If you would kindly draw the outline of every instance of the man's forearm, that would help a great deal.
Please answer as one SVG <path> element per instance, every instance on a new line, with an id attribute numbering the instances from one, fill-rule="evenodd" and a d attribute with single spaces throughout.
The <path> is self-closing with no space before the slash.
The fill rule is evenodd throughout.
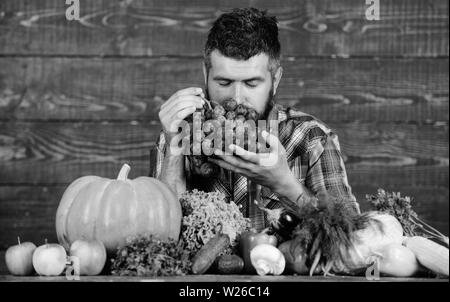
<path id="1" fill-rule="evenodd" d="M 314 205 L 317 205 L 317 200 L 312 192 L 304 185 L 294 177 L 292 177 L 286 182 L 284 187 L 277 192 L 281 198 L 281 202 L 288 206 L 293 207 L 301 207 L 305 205 L 310 203 L 314 203 Z"/>
<path id="2" fill-rule="evenodd" d="M 171 152 L 166 152 L 163 162 L 161 170 L 160 180 L 170 187 L 176 194 L 179 199 L 182 193 L 186 191 L 186 182 L 184 168 L 184 163 L 185 159 L 184 155 L 173 155 L 169 153 Z"/>

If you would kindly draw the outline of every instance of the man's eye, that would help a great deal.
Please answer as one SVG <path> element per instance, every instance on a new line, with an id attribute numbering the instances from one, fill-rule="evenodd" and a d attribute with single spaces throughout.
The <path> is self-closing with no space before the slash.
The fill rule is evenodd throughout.
<path id="1" fill-rule="evenodd" d="M 220 81 L 218 82 L 220 86 L 228 86 L 232 83 L 229 81 Z"/>
<path id="2" fill-rule="evenodd" d="M 245 83 L 247 84 L 246 85 L 253 88 L 257 86 L 258 85 L 257 81 L 249 81 Z"/>

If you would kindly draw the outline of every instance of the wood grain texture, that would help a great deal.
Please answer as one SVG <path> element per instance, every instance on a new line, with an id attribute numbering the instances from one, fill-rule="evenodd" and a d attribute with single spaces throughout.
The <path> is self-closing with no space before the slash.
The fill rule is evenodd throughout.
<path id="1" fill-rule="evenodd" d="M 29 183 L 65 183 L 73 181 L 76 177 L 92 174 L 107 177 L 115 176 L 122 162 L 130 162 L 133 168 L 131 176 L 148 174 L 150 149 L 154 144 L 160 129 L 159 125 L 139 123 L 40 123 L 10 122 L 0 124 L 0 184 Z M 422 126 L 412 125 L 398 126 L 372 123 L 364 124 L 348 124 L 344 123 L 331 125 L 339 135 L 348 168 L 366 183 L 382 183 L 385 176 L 394 175 L 398 178 L 396 183 L 414 185 L 429 184 L 447 185 L 448 175 L 448 125 L 437 127 L 429 125 Z"/>
<path id="2" fill-rule="evenodd" d="M 159 106 L 177 90 L 192 86 L 204 86 L 200 59 L 166 58 L 151 59 L 137 58 L 37 58 L 0 58 L 0 120 L 121 120 L 158 121 Z M 284 71 L 277 97 L 278 102 L 287 106 L 294 106 L 327 122 L 352 121 L 406 122 L 432 124 L 448 121 L 449 87 L 449 59 L 371 59 L 367 58 L 339 59 L 291 58 L 283 61 Z"/>
<path id="3" fill-rule="evenodd" d="M 355 0 L 291 0 L 282 2 L 267 0 L 231 0 L 223 2 L 204 0 L 187 1 L 177 0 L 155 0 L 151 1 L 137 0 L 110 1 L 106 0 L 91 1 L 81 0 L 81 21 L 67 21 L 65 17 L 65 2 L 57 0 L 2 0 L 0 4 L 0 54 L 65 55 L 125 55 L 130 56 L 177 55 L 200 56 L 211 23 L 223 12 L 235 7 L 252 6 L 267 10 L 278 17 L 283 54 L 290 56 L 296 55 L 351 56 L 358 55 L 393 56 L 437 56 L 448 55 L 448 0 L 425 1 L 421 0 L 384 0 L 380 6 L 380 21 L 368 21 L 365 17 L 366 6 L 365 1 Z"/>
<path id="4" fill-rule="evenodd" d="M 129 176 L 147 175 L 150 149 L 154 144 L 160 129 L 160 125 L 134 123 L 134 122 L 112 124 L 107 122 L 97 123 L 10 123 L 1 123 L 0 130 L 1 149 L 0 154 L 0 183 L 67 183 L 83 175 L 97 175 L 110 178 L 115 177 L 123 162 L 128 162 L 133 168 Z"/>

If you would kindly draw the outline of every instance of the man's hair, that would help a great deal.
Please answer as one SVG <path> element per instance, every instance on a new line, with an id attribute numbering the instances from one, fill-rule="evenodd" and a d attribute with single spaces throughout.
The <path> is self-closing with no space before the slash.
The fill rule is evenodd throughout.
<path id="1" fill-rule="evenodd" d="M 239 60 L 247 60 L 256 55 L 263 53 L 267 54 L 269 58 L 269 69 L 273 75 L 280 64 L 280 43 L 278 39 L 278 31 L 277 20 L 275 16 L 268 16 L 266 11 L 262 11 L 255 8 L 236 8 L 230 12 L 222 14 L 214 23 L 209 32 L 204 51 L 204 57 L 207 70 L 211 69 L 211 61 L 210 56 L 213 51 L 217 50 L 224 56 Z"/>

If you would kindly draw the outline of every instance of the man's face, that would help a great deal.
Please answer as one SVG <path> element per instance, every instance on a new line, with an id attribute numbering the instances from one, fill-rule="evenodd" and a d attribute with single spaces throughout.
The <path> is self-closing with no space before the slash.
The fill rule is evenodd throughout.
<path id="1" fill-rule="evenodd" d="M 219 51 L 216 50 L 211 53 L 211 66 L 208 76 L 206 80 L 208 96 L 211 100 L 214 100 L 220 103 L 230 98 L 236 99 L 237 103 L 254 109 L 261 114 L 265 113 L 266 107 L 272 98 L 280 79 L 275 76 L 275 81 L 273 81 L 269 68 L 269 57 L 265 54 L 261 54 L 254 56 L 247 60 L 236 60 L 222 55 Z M 281 70 L 278 76 L 281 77 Z"/>

